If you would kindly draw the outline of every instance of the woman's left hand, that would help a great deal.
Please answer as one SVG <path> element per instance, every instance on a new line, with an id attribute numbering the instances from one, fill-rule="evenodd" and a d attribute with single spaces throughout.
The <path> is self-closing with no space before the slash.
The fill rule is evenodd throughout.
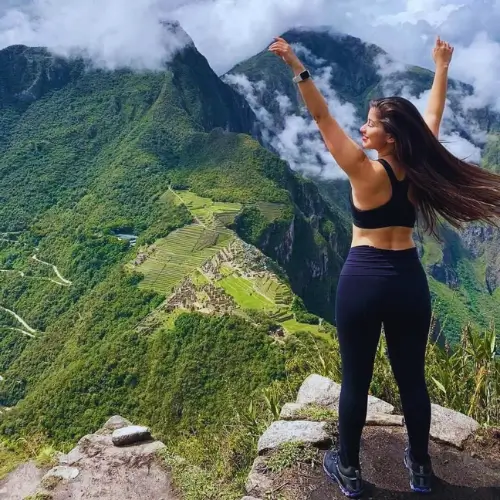
<path id="1" fill-rule="evenodd" d="M 269 51 L 270 51 L 282 58 L 288 65 L 292 67 L 300 65 L 301 63 L 291 47 L 283 38 L 279 37 L 275 37 L 274 43 L 269 47 Z"/>

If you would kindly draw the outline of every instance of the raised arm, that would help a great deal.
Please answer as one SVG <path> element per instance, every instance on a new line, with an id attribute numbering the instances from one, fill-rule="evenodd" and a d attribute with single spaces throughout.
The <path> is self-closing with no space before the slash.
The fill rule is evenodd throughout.
<path id="1" fill-rule="evenodd" d="M 448 70 L 454 49 L 450 44 L 441 40 L 438 36 L 433 51 L 433 57 L 436 67 L 434 79 L 427 108 L 424 115 L 424 118 L 427 124 L 436 137 L 438 137 L 441 123 L 444 111 L 447 91 L 448 79 Z"/>
<path id="2" fill-rule="evenodd" d="M 309 111 L 316 122 L 327 147 L 337 163 L 351 179 L 366 173 L 366 167 L 371 167 L 371 163 L 361 147 L 350 137 L 349 137 L 330 113 L 327 102 L 311 78 L 298 83 L 299 90 Z M 269 50 L 282 58 L 292 69 L 296 76 L 304 72 L 305 68 L 290 46 L 283 38 L 277 37 Z"/>

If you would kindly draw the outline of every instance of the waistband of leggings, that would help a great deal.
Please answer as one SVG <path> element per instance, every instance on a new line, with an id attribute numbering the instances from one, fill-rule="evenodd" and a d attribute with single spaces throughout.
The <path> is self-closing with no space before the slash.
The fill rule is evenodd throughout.
<path id="1" fill-rule="evenodd" d="M 394 250 L 382 249 L 365 245 L 351 248 L 342 270 L 342 275 L 397 275 L 407 273 L 421 272 L 423 269 L 419 258 L 417 249 L 414 247 L 401 250 Z"/>

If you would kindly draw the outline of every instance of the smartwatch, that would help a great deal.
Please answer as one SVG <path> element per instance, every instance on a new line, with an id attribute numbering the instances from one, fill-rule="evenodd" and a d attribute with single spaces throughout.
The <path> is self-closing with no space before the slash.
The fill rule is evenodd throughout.
<path id="1" fill-rule="evenodd" d="M 311 77 L 311 76 L 308 70 L 305 70 L 294 77 L 293 80 L 294 83 L 299 83 Z"/>

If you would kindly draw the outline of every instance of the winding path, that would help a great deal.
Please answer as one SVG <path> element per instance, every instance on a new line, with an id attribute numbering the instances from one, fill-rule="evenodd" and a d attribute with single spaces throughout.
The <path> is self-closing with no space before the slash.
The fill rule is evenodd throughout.
<path id="1" fill-rule="evenodd" d="M 25 276 L 24 272 L 16 270 L 10 270 L 0 269 L 0 272 L 7 273 L 19 273 L 21 277 L 25 277 Z"/>
<path id="2" fill-rule="evenodd" d="M 0 306 L 0 310 L 2 310 L 10 314 L 15 317 L 16 320 L 23 325 L 26 330 L 31 334 L 37 333 L 37 331 L 33 328 L 28 325 L 22 318 L 13 311 L 2 306 Z M 10 329 L 19 330 L 23 332 L 24 333 L 28 333 L 24 331 L 19 329 L 7 327 Z M 34 337 L 34 334 L 30 336 Z"/>
<path id="3" fill-rule="evenodd" d="M 28 337 L 32 338 L 36 338 L 36 336 L 31 333 L 25 331 L 21 329 L 13 327 L 1 326 L 0 327 L 1 328 L 3 328 L 14 331 L 17 331 Z"/>
<path id="4" fill-rule="evenodd" d="M 52 268 L 62 283 L 68 286 L 72 285 L 72 282 L 64 278 L 61 274 L 56 266 L 47 262 L 41 260 L 37 258 L 36 254 L 32 256 L 32 259 L 42 264 L 52 267 Z"/>

